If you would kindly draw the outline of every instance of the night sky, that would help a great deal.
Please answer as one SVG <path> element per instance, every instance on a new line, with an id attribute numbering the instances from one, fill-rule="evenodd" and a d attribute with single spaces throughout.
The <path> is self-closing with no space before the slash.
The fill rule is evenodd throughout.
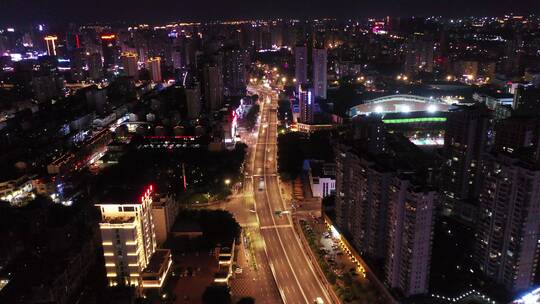
<path id="1" fill-rule="evenodd" d="M 84 0 L 0 0 L 0 25 L 23 24 L 31 22 L 68 22 L 115 21 L 158 22 L 180 20 L 215 20 L 236 18 L 273 17 L 294 17 L 298 18 L 315 17 L 359 17 L 392 15 L 396 16 L 425 15 L 461 16 L 474 15 L 500 15 L 505 13 L 514 12 L 519 14 L 540 13 L 540 0 L 310 0 L 206 0 Z"/>

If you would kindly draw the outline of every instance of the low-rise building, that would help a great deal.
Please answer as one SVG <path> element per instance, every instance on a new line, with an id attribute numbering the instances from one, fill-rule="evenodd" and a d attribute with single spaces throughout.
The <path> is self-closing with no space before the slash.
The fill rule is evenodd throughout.
<path id="1" fill-rule="evenodd" d="M 335 192 L 335 186 L 336 168 L 335 164 L 331 163 L 326 163 L 322 161 L 314 160 L 308 160 L 306 166 L 307 164 L 308 177 L 313 197 L 317 197 L 322 198 L 329 196 Z"/>
<path id="2" fill-rule="evenodd" d="M 146 289 L 151 288 L 157 288 L 161 290 L 167 278 L 170 269 L 173 262 L 171 252 L 169 249 L 157 249 L 152 256 L 149 263 L 146 268 L 142 271 L 141 275 L 141 279 L 142 287 Z"/>
<path id="3" fill-rule="evenodd" d="M 168 235 L 172 228 L 179 211 L 179 204 L 169 195 L 163 195 L 154 197 L 155 201 L 152 206 L 152 215 L 154 223 L 154 228 L 156 237 L 156 241 L 158 246 L 162 245 L 167 239 Z"/>

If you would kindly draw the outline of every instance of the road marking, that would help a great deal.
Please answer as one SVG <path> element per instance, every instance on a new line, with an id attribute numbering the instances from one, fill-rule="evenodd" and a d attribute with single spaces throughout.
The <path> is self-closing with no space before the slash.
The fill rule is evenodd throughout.
<path id="1" fill-rule="evenodd" d="M 280 244 L 286 259 L 289 265 L 289 268 L 293 274 L 293 275 L 298 286 L 306 303 L 310 303 L 303 289 L 291 263 L 282 241 L 281 236 L 278 229 L 277 231 L 276 229 L 276 233 L 278 237 L 279 241 Z M 276 223 L 276 222 L 270 206 L 270 201 L 268 193 L 268 187 L 265 187 L 264 191 L 266 196 L 266 198 L 267 206 L 270 212 L 270 215 L 275 227 Z M 266 159 L 266 148 L 264 151 L 264 158 L 262 159 Z M 269 132 L 266 133 L 266 139 L 268 143 L 268 134 Z M 265 169 L 263 173 L 267 173 Z"/>
<path id="2" fill-rule="evenodd" d="M 288 224 L 283 224 L 285 225 L 275 225 L 261 226 L 260 229 L 263 230 L 268 229 L 285 228 L 292 228 L 292 225 Z"/>

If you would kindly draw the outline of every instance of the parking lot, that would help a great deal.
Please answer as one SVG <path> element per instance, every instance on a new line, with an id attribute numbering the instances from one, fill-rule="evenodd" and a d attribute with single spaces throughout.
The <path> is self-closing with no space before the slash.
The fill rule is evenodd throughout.
<path id="1" fill-rule="evenodd" d="M 339 277 L 340 277 L 347 272 L 354 276 L 358 276 L 358 272 L 353 262 L 348 257 L 343 250 L 339 238 L 331 233 L 321 220 L 310 218 L 306 223 L 313 233 L 316 237 L 319 251 L 322 253 L 325 261 L 329 266 L 329 270 Z"/>
<path id="2" fill-rule="evenodd" d="M 328 280 L 333 285 L 337 295 L 340 299 L 342 303 L 365 303 L 374 304 L 387 302 L 381 295 L 369 279 L 366 278 L 366 274 L 364 268 L 358 265 L 356 259 L 353 258 L 350 252 L 342 241 L 340 236 L 336 231 L 332 232 L 324 222 L 319 218 L 312 217 L 301 219 L 300 224 L 311 248 L 317 257 L 320 266 Z"/>

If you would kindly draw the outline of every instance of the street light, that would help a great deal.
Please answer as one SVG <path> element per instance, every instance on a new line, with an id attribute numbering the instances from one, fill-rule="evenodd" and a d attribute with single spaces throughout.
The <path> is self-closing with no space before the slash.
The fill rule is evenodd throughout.
<path id="1" fill-rule="evenodd" d="M 224 181 L 225 185 L 230 185 L 231 181 L 230 179 L 225 179 Z"/>
<path id="2" fill-rule="evenodd" d="M 288 81 L 287 80 L 287 78 L 286 77 L 282 77 L 281 81 L 284 82 Z"/>

